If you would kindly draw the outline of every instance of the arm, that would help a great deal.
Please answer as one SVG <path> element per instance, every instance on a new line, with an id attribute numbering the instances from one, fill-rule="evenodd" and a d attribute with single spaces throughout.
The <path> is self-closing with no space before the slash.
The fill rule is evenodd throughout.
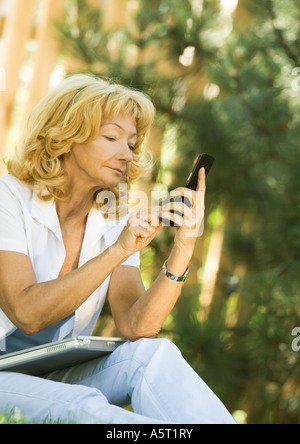
<path id="1" fill-rule="evenodd" d="M 172 310 L 178 299 L 181 293 L 183 283 L 170 280 L 161 272 L 149 289 L 145 291 L 139 271 L 132 267 L 128 267 L 120 266 L 113 272 L 110 283 L 108 296 L 114 320 L 120 333 L 131 340 L 136 340 L 143 337 L 152 337 L 157 335 L 167 317 Z M 182 276 L 186 270 L 193 254 L 198 231 L 202 222 L 204 211 L 205 177 L 203 172 L 199 175 L 198 190 L 200 193 L 191 192 L 191 200 L 195 209 L 196 205 L 195 198 L 199 199 L 198 203 L 200 210 L 199 215 L 189 214 L 197 222 L 194 227 L 186 220 L 186 225 L 182 225 L 177 231 L 174 246 L 168 259 L 168 271 L 178 276 Z M 183 191 L 179 189 L 174 193 L 174 196 L 179 194 Z M 181 222 L 178 218 L 176 222 Z M 170 217 L 167 213 L 166 218 Z"/>
<path id="2" fill-rule="evenodd" d="M 1 232 L 2 240 L 0 254 L 0 307 L 12 323 L 26 334 L 34 335 L 48 326 L 69 316 L 85 302 L 89 297 L 104 281 L 112 272 L 116 268 L 134 253 L 145 247 L 154 238 L 160 227 L 151 228 L 150 232 L 144 232 L 143 227 L 127 224 L 122 233 L 122 248 L 118 246 L 120 242 L 118 241 L 108 249 L 79 268 L 59 278 L 49 281 L 38 283 L 35 274 L 32 264 L 26 253 L 25 232 L 23 225 L 22 212 L 18 205 L 18 200 L 8 194 L 7 199 L 13 201 L 9 212 L 1 201 L 1 215 L 2 219 Z M 17 245 L 22 245 L 22 249 L 14 251 L 9 248 L 7 251 L 3 238 L 18 237 Z"/>
<path id="3" fill-rule="evenodd" d="M 78 269 L 71 272 L 57 279 L 42 283 L 37 283 L 34 271 L 30 260 L 26 255 L 14 252 L 0 251 L 0 306 L 8 317 L 16 326 L 27 334 L 33 335 L 50 325 L 72 314 L 102 283 L 117 266 L 124 260 L 115 247 L 110 247 L 105 252 L 91 260 Z"/>
<path id="4" fill-rule="evenodd" d="M 115 269 L 134 253 L 145 248 L 162 228 L 157 222 L 159 218 L 158 214 L 150 214 L 147 221 L 132 215 L 117 242 L 103 253 L 88 262 L 78 269 L 73 271 L 62 277 L 48 282 L 38 283 L 30 260 L 25 254 L 5 251 L 0 251 L 0 307 L 11 321 L 26 334 L 33 335 L 50 325 L 70 315 L 87 300 L 90 295 L 94 292 Z M 128 291 L 122 304 L 123 310 L 118 310 L 118 297 L 122 297 L 124 288 L 117 291 L 112 290 L 111 304 L 115 313 L 115 322 L 119 325 L 123 324 L 136 325 L 135 330 L 145 331 L 149 328 L 144 323 L 144 318 L 150 315 L 153 309 L 158 303 L 158 297 L 164 287 L 160 284 L 152 286 L 151 308 L 149 313 L 148 298 L 142 298 L 136 306 L 135 304 L 143 293 L 139 276 L 127 283 L 127 288 L 136 288 L 135 292 Z M 181 226 L 176 235 L 176 252 L 170 257 L 169 270 L 174 274 L 183 274 L 190 258 L 189 253 L 194 242 L 185 238 L 185 228 Z M 172 295 L 172 301 L 168 302 L 168 307 L 173 307 L 181 291 Z M 135 321 L 138 309 L 145 314 Z M 135 337 L 135 333 L 131 331 L 124 336 Z M 180 284 L 171 282 L 173 288 L 179 288 Z M 164 282 L 167 277 L 161 276 L 159 282 Z M 180 252 L 185 252 L 186 259 L 182 262 L 184 255 Z M 152 225 L 148 223 L 155 220 L 156 224 Z M 166 211 L 166 219 L 171 215 Z M 166 288 L 167 292 L 170 283 Z M 160 311 L 156 307 L 156 312 Z"/>
<path id="5" fill-rule="evenodd" d="M 85 302 L 89 297 L 104 281 L 112 272 L 116 268 L 134 253 L 149 244 L 161 227 L 153 227 L 149 230 L 144 230 L 144 228 L 133 223 L 126 226 L 122 233 L 122 240 L 118 241 L 108 249 L 79 268 L 59 278 L 38 284 L 30 258 L 26 254 L 19 251 L 7 251 L 4 246 L 0 251 L 0 307 L 12 323 L 26 334 L 34 335 L 48 326 L 69 316 Z M 18 221 L 18 224 L 12 226 L 6 236 L 19 236 L 18 244 L 23 242 L 23 237 L 21 211 L 17 208 L 6 215 L 6 208 L 3 208 L 4 220 L 6 224 L 2 224 L 3 238 L 6 234 L 3 226 L 11 226 L 14 221 Z M 17 206 L 16 199 L 11 200 Z"/>
<path id="6" fill-rule="evenodd" d="M 125 337 L 133 341 L 143 337 L 153 337 L 158 334 L 167 317 L 175 305 L 181 293 L 183 283 L 170 280 L 161 272 L 150 288 L 146 291 L 143 284 L 139 270 L 135 267 L 125 266 L 121 265 L 113 271 L 110 283 L 108 297 L 114 319 L 119 332 Z M 172 271 L 174 275 L 177 270 L 177 275 L 183 275 L 188 265 L 190 258 L 175 245 L 168 260 L 168 269 Z"/>

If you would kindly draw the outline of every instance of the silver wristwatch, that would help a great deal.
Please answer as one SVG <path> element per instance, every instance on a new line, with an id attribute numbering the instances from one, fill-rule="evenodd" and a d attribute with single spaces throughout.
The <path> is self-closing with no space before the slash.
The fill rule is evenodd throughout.
<path id="1" fill-rule="evenodd" d="M 166 276 L 173 281 L 182 282 L 184 282 L 186 279 L 190 271 L 188 266 L 183 276 L 177 276 L 171 273 L 167 270 L 167 260 L 166 260 L 163 265 L 163 266 L 162 270 L 165 275 Z"/>

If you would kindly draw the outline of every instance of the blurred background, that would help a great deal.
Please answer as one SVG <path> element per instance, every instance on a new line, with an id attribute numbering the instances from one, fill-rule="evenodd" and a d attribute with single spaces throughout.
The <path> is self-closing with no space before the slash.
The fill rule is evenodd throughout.
<path id="1" fill-rule="evenodd" d="M 224 402 L 239 423 L 283 424 L 300 423 L 300 353 L 292 350 L 292 330 L 300 325 L 300 222 L 300 144 L 300 0 L 0 0 L 0 157 L 10 155 L 26 130 L 26 121 L 31 110 L 48 89 L 71 73 L 90 72 L 142 90 L 151 96 L 157 108 L 157 117 L 148 144 L 156 158 L 152 174 L 139 180 L 136 188 L 149 192 L 183 186 L 197 154 L 207 152 L 217 159 L 207 183 L 206 233 L 198 242 L 190 273 L 181 297 L 160 333 L 177 344 L 188 361 Z M 172 245 L 174 229 L 168 227 L 142 253 L 141 262 L 143 279 L 147 288 L 159 273 Z M 94 333 L 107 335 L 117 334 L 108 307 L 106 306 Z M 7 173 L 2 161 L 1 174 Z"/>

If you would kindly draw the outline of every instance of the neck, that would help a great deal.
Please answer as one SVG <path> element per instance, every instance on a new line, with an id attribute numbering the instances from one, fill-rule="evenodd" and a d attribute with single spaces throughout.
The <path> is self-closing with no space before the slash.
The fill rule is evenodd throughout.
<path id="1" fill-rule="evenodd" d="M 64 200 L 56 202 L 56 207 L 59 220 L 61 224 L 66 224 L 81 225 L 86 222 L 87 217 L 92 207 L 95 193 L 97 192 L 99 187 L 97 188 L 86 188 L 78 184 L 74 184 L 69 183 L 68 188 L 70 191 L 69 196 Z"/>

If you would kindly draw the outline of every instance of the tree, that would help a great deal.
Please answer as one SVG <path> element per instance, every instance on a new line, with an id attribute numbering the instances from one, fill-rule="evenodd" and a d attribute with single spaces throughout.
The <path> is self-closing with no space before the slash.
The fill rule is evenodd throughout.
<path id="1" fill-rule="evenodd" d="M 69 14 L 61 31 L 66 53 L 81 61 L 84 70 L 115 79 L 127 85 L 142 89 L 153 98 L 158 111 L 156 126 L 160 131 L 161 149 L 156 150 L 157 160 L 151 179 L 153 187 L 156 182 L 165 183 L 170 189 L 180 185 L 198 152 L 209 152 L 217 158 L 214 171 L 209 178 L 207 198 L 206 237 L 199 241 L 199 250 L 192 264 L 192 278 L 184 288 L 183 294 L 163 330 L 163 335 L 170 335 L 193 366 L 232 410 L 242 409 L 248 413 L 248 422 L 281 423 L 300 422 L 299 357 L 291 348 L 293 328 L 300 326 L 299 295 L 299 258 L 300 252 L 299 131 L 300 58 L 299 49 L 300 5 L 294 0 L 241 0 L 234 16 L 223 8 L 226 3 L 218 0 L 188 1 L 176 0 L 145 0 L 137 2 L 124 27 L 107 28 L 103 22 L 103 11 L 94 9 L 83 0 L 72 0 L 69 4 Z M 224 236 L 220 237 L 222 254 L 213 293 L 206 306 L 201 298 L 204 277 L 199 271 L 214 234 L 221 227 Z M 160 258 L 169 254 L 171 229 L 163 231 L 143 254 L 145 280 L 150 283 L 161 265 Z M 241 17 L 247 17 L 247 28 L 240 23 Z"/>

